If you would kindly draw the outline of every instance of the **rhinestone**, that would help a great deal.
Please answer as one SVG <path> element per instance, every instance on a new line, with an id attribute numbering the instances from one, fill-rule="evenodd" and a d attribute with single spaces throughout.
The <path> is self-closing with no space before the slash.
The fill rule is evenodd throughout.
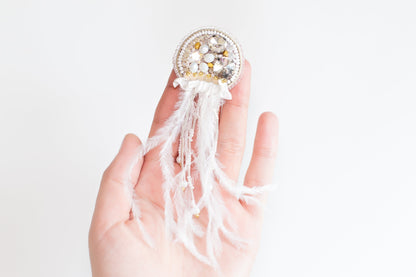
<path id="1" fill-rule="evenodd" d="M 235 68 L 235 64 L 233 63 L 231 63 L 227 65 L 226 68 L 230 70 L 234 70 Z"/>
<path id="2" fill-rule="evenodd" d="M 229 53 L 227 53 L 229 58 L 232 59 L 235 57 L 234 52 L 235 54 L 234 49 L 230 44 L 227 48 L 226 46 L 226 51 Z"/>
<path id="3" fill-rule="evenodd" d="M 190 62 L 195 61 L 199 61 L 201 57 L 199 53 L 197 52 L 193 52 L 190 56 Z"/>
<path id="4" fill-rule="evenodd" d="M 230 64 L 223 68 L 223 70 L 219 73 L 219 77 L 226 79 L 230 79 L 232 76 L 233 72 L 235 68 L 235 64 L 234 63 L 230 63 Z"/>
<path id="5" fill-rule="evenodd" d="M 213 54 L 209 53 L 204 56 L 204 60 L 208 63 L 213 62 L 215 58 Z"/>
<path id="6" fill-rule="evenodd" d="M 219 73 L 219 77 L 225 79 L 229 78 L 231 76 L 231 72 L 229 70 L 225 69 L 223 70 Z"/>
<path id="7" fill-rule="evenodd" d="M 195 73 L 198 71 L 198 64 L 195 62 L 194 62 L 190 64 L 189 68 L 190 72 Z"/>
<path id="8" fill-rule="evenodd" d="M 207 73 L 208 71 L 208 65 L 205 63 L 201 63 L 199 66 L 199 70 L 204 73 Z"/>
<path id="9" fill-rule="evenodd" d="M 213 67 L 213 71 L 216 72 L 220 72 L 223 68 L 224 67 L 220 64 L 222 63 L 216 62 Z"/>
<path id="10" fill-rule="evenodd" d="M 220 37 L 212 37 L 209 41 L 210 48 L 213 52 L 220 53 L 221 53 L 226 49 L 227 43 L 224 38 Z"/>
<path id="11" fill-rule="evenodd" d="M 230 60 L 229 58 L 225 57 L 221 57 L 220 60 L 222 65 L 224 66 L 228 65 L 228 64 Z"/>
<path id="12" fill-rule="evenodd" d="M 208 52 L 209 48 L 209 46 L 205 44 L 203 45 L 199 48 L 199 52 L 202 54 L 204 54 Z"/>
<path id="13" fill-rule="evenodd" d="M 214 36 L 210 38 L 209 43 L 211 47 L 217 44 L 218 43 L 216 37 Z"/>

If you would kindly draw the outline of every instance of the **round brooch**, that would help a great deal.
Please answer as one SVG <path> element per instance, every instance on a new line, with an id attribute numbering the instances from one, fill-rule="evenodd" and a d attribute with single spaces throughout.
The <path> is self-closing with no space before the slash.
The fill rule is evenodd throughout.
<path id="1" fill-rule="evenodd" d="M 176 51 L 173 60 L 175 73 L 179 77 L 183 77 L 189 79 L 197 79 L 216 83 L 221 82 L 227 83 L 230 90 L 238 81 L 242 71 L 243 63 L 243 57 L 241 48 L 237 42 L 226 32 L 213 27 L 199 28 L 183 39 Z"/>

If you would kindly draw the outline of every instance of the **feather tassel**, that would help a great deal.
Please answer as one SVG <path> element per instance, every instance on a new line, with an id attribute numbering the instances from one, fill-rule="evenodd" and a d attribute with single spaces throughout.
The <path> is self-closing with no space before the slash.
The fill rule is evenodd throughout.
<path id="1" fill-rule="evenodd" d="M 237 199 L 256 204 L 256 196 L 268 188 L 250 188 L 243 186 L 238 186 L 222 171 L 222 166 L 216 157 L 216 151 L 218 138 L 219 110 L 225 100 L 231 99 L 231 94 L 228 89 L 227 84 L 219 82 L 218 84 L 201 80 L 190 80 L 183 78 L 177 78 L 174 82 L 175 87 L 179 86 L 181 90 L 175 110 L 162 128 L 157 131 L 156 135 L 148 139 L 143 150 L 143 155 L 158 145 L 162 145 L 160 153 L 160 164 L 164 179 L 163 188 L 164 194 L 166 231 L 170 238 L 180 242 L 200 261 L 214 267 L 218 267 L 217 258 L 220 254 L 222 249 L 220 232 L 236 247 L 242 247 L 248 243 L 237 236 L 235 226 L 230 217 L 222 198 L 221 189 L 225 190 Z M 195 242 L 195 237 L 205 239 L 205 253 L 201 253 Z M 207 217 L 206 227 L 202 225 L 197 219 L 202 210 Z M 173 143 L 179 140 L 178 156 L 175 161 L 172 147 Z M 180 172 L 174 173 L 174 162 L 178 162 L 181 166 Z M 194 193 L 197 185 L 201 195 L 197 199 Z M 139 214 L 138 210 L 134 213 Z"/>

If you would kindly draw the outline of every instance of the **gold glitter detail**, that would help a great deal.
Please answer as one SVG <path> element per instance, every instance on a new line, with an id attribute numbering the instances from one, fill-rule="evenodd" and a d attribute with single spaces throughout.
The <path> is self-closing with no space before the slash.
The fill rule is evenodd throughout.
<path id="1" fill-rule="evenodd" d="M 228 57 L 228 55 L 229 55 L 227 50 L 226 49 L 223 53 L 223 56 Z"/>
<path id="2" fill-rule="evenodd" d="M 208 63 L 208 67 L 211 68 L 213 67 L 213 65 L 210 61 L 210 63 Z"/>
<path id="3" fill-rule="evenodd" d="M 196 42 L 194 46 L 194 48 L 198 50 L 200 48 L 201 44 L 200 42 Z"/>

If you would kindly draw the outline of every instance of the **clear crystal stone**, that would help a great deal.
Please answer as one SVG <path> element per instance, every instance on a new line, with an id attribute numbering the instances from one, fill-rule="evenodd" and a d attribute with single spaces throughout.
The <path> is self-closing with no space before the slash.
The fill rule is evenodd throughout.
<path id="1" fill-rule="evenodd" d="M 228 65 L 228 64 L 230 60 L 229 58 L 223 56 L 223 57 L 220 58 L 221 64 L 224 66 Z"/>
<path id="2" fill-rule="evenodd" d="M 235 58 L 234 50 L 232 46 L 231 45 L 226 48 L 226 49 L 228 53 L 228 58 L 231 60 Z"/>
<path id="3" fill-rule="evenodd" d="M 216 61 L 213 67 L 213 71 L 216 72 L 220 72 L 223 68 L 222 64 L 221 63 L 217 61 L 217 63 Z"/>
<path id="4" fill-rule="evenodd" d="M 209 40 L 209 44 L 211 51 L 212 51 L 216 53 L 221 53 L 226 49 L 227 45 L 227 43 L 225 39 L 221 37 L 213 37 Z"/>
<path id="5" fill-rule="evenodd" d="M 235 63 L 231 63 L 227 65 L 226 68 L 233 71 L 234 69 L 235 71 Z"/>
<path id="6" fill-rule="evenodd" d="M 214 45 L 216 45 L 218 43 L 216 37 L 214 36 L 210 38 L 209 43 L 211 47 Z"/>

